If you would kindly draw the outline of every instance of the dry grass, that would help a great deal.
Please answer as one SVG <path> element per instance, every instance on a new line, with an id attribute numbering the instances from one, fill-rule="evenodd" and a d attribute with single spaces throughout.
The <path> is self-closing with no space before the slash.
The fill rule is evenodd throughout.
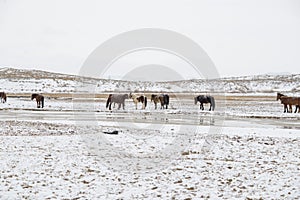
<path id="1" fill-rule="evenodd" d="M 217 101 L 225 101 L 223 100 L 230 101 L 276 101 L 276 97 L 272 96 L 266 96 L 264 95 L 260 96 L 256 95 L 250 96 L 243 96 L 243 94 L 238 95 L 218 94 L 214 94 L 211 96 L 214 96 Z M 50 98 L 57 98 L 55 99 L 63 98 L 67 98 L 71 99 L 76 98 L 84 98 L 88 99 L 93 98 L 98 98 L 100 99 L 107 98 L 110 93 L 87 94 L 82 94 L 64 93 L 42 93 L 45 97 Z M 197 94 L 191 93 L 169 93 L 171 99 L 177 99 L 192 100 L 196 95 Z M 10 97 L 16 97 L 29 98 L 31 97 L 31 93 L 8 93 L 7 96 Z M 148 93 L 142 93 L 145 95 L 150 99 L 151 94 L 156 94 L 155 93 Z"/>

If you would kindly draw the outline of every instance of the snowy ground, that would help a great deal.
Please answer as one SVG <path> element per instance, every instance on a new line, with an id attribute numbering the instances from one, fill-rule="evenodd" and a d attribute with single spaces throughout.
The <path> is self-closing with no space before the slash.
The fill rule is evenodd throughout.
<path id="1" fill-rule="evenodd" d="M 194 105 L 192 98 L 173 100 L 168 110 L 155 110 L 150 101 L 147 110 L 135 110 L 133 103 L 127 99 L 125 111 L 116 109 L 111 112 L 105 109 L 105 98 L 94 101 L 81 101 L 73 104 L 72 99 L 55 98 L 46 98 L 44 109 L 35 109 L 36 104 L 28 98 L 8 98 L 8 104 L 0 104 L 0 171 L 0 199 L 248 199 L 300 199 L 300 192 L 300 113 L 282 113 L 283 107 L 272 95 L 256 95 L 250 96 L 227 94 L 227 101 L 217 100 L 217 108 L 215 112 L 199 111 L 199 105 Z M 107 135 L 102 133 L 118 130 L 119 135 Z M 171 152 L 167 151 L 170 146 Z"/>

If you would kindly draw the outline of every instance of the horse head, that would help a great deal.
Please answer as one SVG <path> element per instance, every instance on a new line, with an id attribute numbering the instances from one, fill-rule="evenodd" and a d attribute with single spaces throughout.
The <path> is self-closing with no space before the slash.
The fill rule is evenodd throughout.
<path id="1" fill-rule="evenodd" d="M 152 94 L 151 97 L 151 102 L 154 101 L 156 95 Z"/>
<path id="2" fill-rule="evenodd" d="M 278 92 L 277 95 L 277 102 L 280 98 L 281 100 L 281 97 L 286 96 Z"/>
<path id="3" fill-rule="evenodd" d="M 36 99 L 37 94 L 33 94 L 31 95 L 31 99 L 32 101 L 35 97 Z"/>

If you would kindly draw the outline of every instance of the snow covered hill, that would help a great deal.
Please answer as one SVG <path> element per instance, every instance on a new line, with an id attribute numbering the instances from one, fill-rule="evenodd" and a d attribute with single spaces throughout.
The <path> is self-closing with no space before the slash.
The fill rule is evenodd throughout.
<path id="1" fill-rule="evenodd" d="M 0 68 L 0 91 L 5 91 L 12 94 L 23 93 L 23 94 L 35 92 L 42 93 L 71 93 L 75 91 L 77 87 L 83 83 L 85 87 L 93 87 L 97 93 L 110 92 L 123 92 L 127 91 L 140 92 L 194 92 L 217 93 L 217 92 L 236 93 L 247 93 L 251 94 L 256 93 L 274 93 L 279 91 L 285 93 L 298 95 L 300 92 L 300 74 L 288 75 L 263 75 L 225 78 L 210 80 L 190 80 L 166 82 L 149 82 L 129 81 L 115 80 L 99 79 L 47 72 L 38 70 L 29 70 L 9 68 Z"/>

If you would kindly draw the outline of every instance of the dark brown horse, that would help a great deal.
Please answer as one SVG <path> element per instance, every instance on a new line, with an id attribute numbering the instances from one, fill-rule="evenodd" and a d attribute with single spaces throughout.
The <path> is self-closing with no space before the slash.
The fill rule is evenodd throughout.
<path id="1" fill-rule="evenodd" d="M 37 104 L 37 108 L 38 108 L 42 107 L 43 109 L 44 105 L 44 96 L 39 94 L 32 94 L 31 96 L 31 100 L 36 99 Z"/>
<path id="2" fill-rule="evenodd" d="M 161 109 L 168 109 L 169 101 L 169 96 L 168 94 L 164 94 L 158 95 L 152 94 L 151 97 L 151 102 L 153 101 L 155 105 L 155 109 L 157 109 L 157 103 L 159 103 L 160 101 L 161 105 Z"/>
<path id="3" fill-rule="evenodd" d="M 286 112 L 290 112 L 291 114 L 292 110 L 292 105 L 295 105 L 296 106 L 295 113 L 296 113 L 298 109 L 298 112 L 300 112 L 300 108 L 299 110 L 300 104 L 300 97 L 289 97 L 280 93 L 277 93 L 277 100 L 279 100 L 282 102 L 280 103 L 284 105 L 284 113 Z M 288 106 L 289 104 L 289 108 L 288 110 Z"/>
<path id="4" fill-rule="evenodd" d="M 2 103 L 5 103 L 7 101 L 7 97 L 5 92 L 0 92 L 0 99 Z"/>
<path id="5" fill-rule="evenodd" d="M 202 104 L 206 103 L 210 103 L 210 106 L 209 111 L 212 111 L 210 110 L 214 111 L 215 107 L 215 101 L 214 97 L 210 96 L 200 95 L 194 98 L 194 100 L 195 106 L 199 100 L 200 104 L 200 110 L 204 110 L 204 105 Z"/>

